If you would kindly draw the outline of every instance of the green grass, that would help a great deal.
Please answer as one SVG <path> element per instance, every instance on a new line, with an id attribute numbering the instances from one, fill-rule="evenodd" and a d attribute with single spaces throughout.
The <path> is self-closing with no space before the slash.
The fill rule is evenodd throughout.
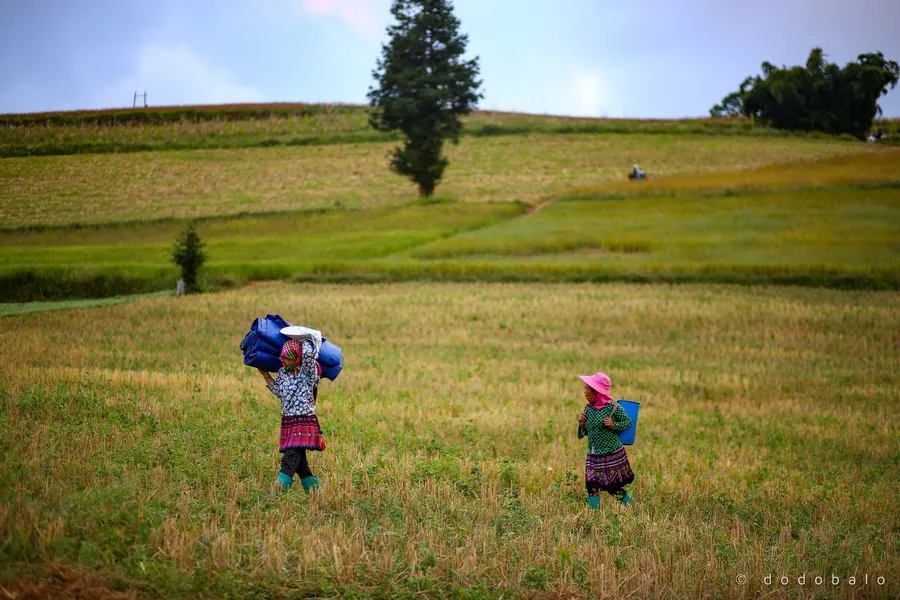
<path id="1" fill-rule="evenodd" d="M 799 596 L 805 589 L 766 586 L 765 576 L 840 576 L 842 583 L 820 597 L 896 598 L 900 593 L 898 420 L 900 297 L 896 292 L 859 292 L 763 287 L 632 285 L 466 285 L 422 284 L 351 286 L 267 284 L 214 295 L 152 298 L 110 306 L 56 311 L 0 321 L 0 585 L 12 595 L 44 582 L 45 594 L 69 584 L 87 598 L 122 589 L 149 597 L 289 598 L 310 595 L 334 597 L 743 598 Z M 278 468 L 278 405 L 254 371 L 242 365 L 238 344 L 253 318 L 268 311 L 321 329 L 344 350 L 345 369 L 336 382 L 323 382 L 317 409 L 330 446 L 310 462 L 323 481 L 320 496 L 267 494 Z M 583 405 L 578 375 L 600 369 L 611 375 L 614 396 L 642 402 L 636 444 L 627 448 L 637 479 L 631 491 L 643 510 L 636 514 L 619 509 L 605 497 L 600 512 L 586 511 L 582 478 L 585 444 L 577 439 L 574 419 Z M 871 584 L 851 589 L 846 578 L 866 574 Z"/>
<path id="2" fill-rule="evenodd" d="M 523 205 L 511 203 L 479 204 L 442 203 L 358 210 L 315 211 L 202 220 L 198 229 L 210 257 L 202 272 L 208 283 L 271 279 L 373 281 L 421 279 L 555 281 L 657 281 L 809 284 L 836 287 L 900 288 L 900 186 L 893 184 L 878 188 L 837 188 L 727 195 L 691 195 L 559 200 L 532 214 L 523 214 Z M 153 223 L 0 232 L 0 271 L 8 301 L 49 299 L 80 295 L 105 295 L 122 285 L 118 293 L 137 293 L 173 286 L 178 273 L 170 261 L 171 244 L 185 223 L 172 220 Z"/>
<path id="3" fill-rule="evenodd" d="M 434 204 L 415 203 L 413 185 L 386 170 L 391 142 L 375 142 L 359 106 L 263 105 L 0 117 L 0 154 L 101 153 L 0 159 L 0 300 L 0 350 L 0 595 L 12 598 L 133 596 L 251 598 L 342 597 L 373 598 L 705 598 L 814 597 L 897 598 L 900 594 L 898 406 L 900 306 L 900 202 L 896 151 L 879 145 L 780 134 L 739 121 L 702 120 L 630 122 L 481 113 L 472 116 Z M 324 486 L 317 497 L 269 494 L 278 466 L 278 404 L 242 360 L 237 346 L 253 319 L 270 312 L 320 329 L 345 352 L 339 381 L 322 383 L 318 410 L 330 448 L 310 459 Z M 622 511 L 605 498 L 601 512 L 585 511 L 583 481 L 584 444 L 575 438 L 575 417 L 582 404 L 578 375 L 601 369 L 612 375 L 614 395 L 642 402 L 637 444 L 627 449 L 638 478 L 632 489 L 642 511 Z M 198 217 L 210 257 L 200 276 L 206 290 L 238 289 L 177 298 L 169 250 L 187 218 Z M 832 575 L 844 581 L 838 589 L 768 586 L 764 577 Z M 650 172 L 648 182 L 622 181 L 634 161 Z M 850 575 L 872 577 L 868 587 L 847 585 Z"/>
<path id="4" fill-rule="evenodd" d="M 187 218 L 200 218 L 211 257 L 203 273 L 209 289 L 263 279 L 354 281 L 442 280 L 537 281 L 657 281 L 803 284 L 850 288 L 893 288 L 898 285 L 896 192 L 899 154 L 891 148 L 832 139 L 697 134 L 691 126 L 745 127 L 740 121 L 635 122 L 631 131 L 641 135 L 528 133 L 518 136 L 470 137 L 446 150 L 451 161 L 435 205 L 416 205 L 414 186 L 386 168 L 390 143 L 16 158 L 4 159 L 0 177 L 0 229 L 2 300 L 23 301 L 145 293 L 173 287 L 178 274 L 169 260 L 170 245 Z M 108 125 L 112 128 L 133 131 L 228 128 L 301 126 L 352 132 L 364 126 L 365 110 L 341 106 L 330 114 L 314 107 L 286 105 L 273 117 L 234 121 L 213 120 L 234 107 L 161 111 L 160 121 L 182 114 L 178 124 Z M 470 118 L 480 126 L 520 128 L 525 131 L 571 131 L 608 122 L 479 112 Z M 108 118 L 127 118 L 128 112 L 88 115 L 71 125 L 84 140 Z M 623 178 L 629 164 L 637 160 L 651 173 L 650 181 L 629 182 Z M 38 116 L 25 129 L 60 133 L 70 125 L 40 126 Z M 523 202 L 536 212 L 522 217 Z"/>
<path id="5" fill-rule="evenodd" d="M 364 262 L 399 253 L 432 241 L 471 229 L 486 226 L 522 213 L 523 205 L 514 203 L 484 204 L 433 204 L 346 211 L 312 211 L 203 220 L 197 229 L 207 248 L 208 262 L 201 273 L 209 285 L 220 281 L 289 278 L 318 264 L 344 260 Z M 117 293 L 137 293 L 174 286 L 178 273 L 170 258 L 173 241 L 184 226 L 183 222 L 169 220 L 160 222 L 78 228 L 54 228 L 36 231 L 10 231 L 0 234 L 0 273 L 6 301 L 38 300 Z"/>
<path id="6" fill-rule="evenodd" d="M 168 290 L 153 293 L 111 297 L 69 300 L 49 302 L 0 303 L 0 318 L 23 315 L 31 313 L 78 308 L 87 308 L 103 306 L 109 306 L 154 297 L 171 296 L 175 292 Z"/>
<path id="7" fill-rule="evenodd" d="M 411 251 L 412 257 L 445 259 L 472 256 L 513 256 L 556 255 L 560 261 L 603 264 L 614 269 L 632 269 L 647 265 L 699 270 L 708 265 L 760 266 L 771 265 L 797 266 L 900 267 L 900 185 L 879 189 L 837 189 L 722 196 L 690 196 L 558 201 L 536 214 L 435 242 Z M 592 251 L 571 256 L 574 251 Z"/>

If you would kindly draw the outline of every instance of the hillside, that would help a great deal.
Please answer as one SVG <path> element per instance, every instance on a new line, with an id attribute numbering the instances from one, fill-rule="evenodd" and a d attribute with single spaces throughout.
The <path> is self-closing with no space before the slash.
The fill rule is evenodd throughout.
<path id="1" fill-rule="evenodd" d="M 0 157 L 102 153 L 141 152 L 156 150 L 292 147 L 300 146 L 387 141 L 396 140 L 396 136 L 375 131 L 369 127 L 367 107 L 350 105 L 269 104 L 261 105 L 185 106 L 138 109 L 119 109 L 12 115 L 0 115 Z M 643 120 L 578 118 L 486 111 L 477 111 L 465 119 L 465 135 L 477 137 L 531 134 L 618 134 L 715 135 L 770 137 L 795 137 L 792 133 L 756 126 L 748 120 L 718 119 Z M 802 137 L 822 139 L 818 134 L 796 134 Z"/>
<path id="2" fill-rule="evenodd" d="M 168 258 L 171 243 L 188 218 L 201 218 L 200 231 L 210 250 L 204 277 L 209 288 L 263 279 L 366 281 L 424 279 L 550 281 L 695 281 L 776 282 L 852 287 L 895 287 L 900 285 L 900 249 L 890 241 L 897 235 L 900 152 L 880 145 L 818 136 L 795 136 L 755 129 L 745 122 L 713 120 L 626 122 L 478 112 L 469 119 L 470 134 L 447 149 L 451 164 L 435 198 L 423 206 L 410 182 L 389 172 L 387 156 L 394 142 L 371 138 L 362 107 L 283 106 L 181 107 L 152 111 L 109 111 L 22 116 L 6 129 L 18 150 L 31 134 L 49 151 L 71 142 L 93 151 L 72 155 L 8 157 L 0 160 L 0 278 L 5 302 L 105 296 L 171 289 L 178 274 Z M 303 130 L 323 142 L 297 146 L 206 148 L 208 144 L 244 143 L 255 136 L 299 136 Z M 149 151 L 108 152 L 104 149 L 140 137 L 157 140 Z M 648 181 L 628 182 L 624 176 L 635 161 L 652 175 Z"/>

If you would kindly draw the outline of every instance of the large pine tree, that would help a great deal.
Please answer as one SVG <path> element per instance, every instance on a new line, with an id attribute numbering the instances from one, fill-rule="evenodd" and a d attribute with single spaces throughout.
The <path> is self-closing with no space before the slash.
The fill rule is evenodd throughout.
<path id="1" fill-rule="evenodd" d="M 367 94 L 373 109 L 369 122 L 375 129 L 383 131 L 401 131 L 405 138 L 403 145 L 394 151 L 391 166 L 396 173 L 410 177 L 418 186 L 420 196 L 431 196 L 448 162 L 441 154 L 444 141 L 449 140 L 457 144 L 462 125 L 459 117 L 469 114 L 482 96 L 478 91 L 481 81 L 476 79 L 479 73 L 478 57 L 468 61 L 462 60 L 469 37 L 459 33 L 460 22 L 454 15 L 450 0 L 394 0 L 391 12 L 397 23 L 386 28 L 391 40 L 382 47 L 382 54 L 373 73 L 376 83 Z"/>

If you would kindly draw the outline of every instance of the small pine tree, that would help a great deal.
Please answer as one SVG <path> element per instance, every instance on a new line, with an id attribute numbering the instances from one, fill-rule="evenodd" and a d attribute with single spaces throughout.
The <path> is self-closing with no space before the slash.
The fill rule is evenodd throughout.
<path id="1" fill-rule="evenodd" d="M 175 243 L 172 253 L 172 260 L 180 267 L 187 294 L 198 291 L 197 280 L 197 273 L 206 260 L 204 245 L 197 232 L 195 223 L 191 221 L 179 236 Z"/>
<path id="2" fill-rule="evenodd" d="M 391 12 L 397 23 L 386 28 L 391 41 L 382 48 L 383 53 L 373 72 L 376 83 L 367 94 L 373 109 L 369 122 L 375 130 L 403 132 L 405 144 L 394 151 L 391 167 L 398 174 L 408 176 L 418 185 L 420 196 L 431 196 L 449 161 L 441 156 L 443 143 L 447 139 L 457 144 L 462 125 L 460 118 L 473 110 L 479 98 L 478 57 L 468 61 L 462 60 L 468 37 L 459 33 L 460 22 L 454 15 L 450 0 L 394 0 Z"/>

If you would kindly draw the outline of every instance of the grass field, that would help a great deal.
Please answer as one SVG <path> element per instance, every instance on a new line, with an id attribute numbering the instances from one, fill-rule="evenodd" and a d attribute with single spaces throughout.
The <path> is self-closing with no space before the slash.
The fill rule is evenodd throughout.
<path id="1" fill-rule="evenodd" d="M 388 155 L 394 144 L 374 143 L 304 147 L 13 158 L 0 160 L 0 220 L 5 227 L 142 220 L 169 217 L 220 216 L 247 212 L 261 213 L 312 208 L 350 208 L 401 204 L 415 201 L 416 189 L 409 181 L 390 172 Z M 494 201 L 520 201 L 534 203 L 577 186 L 601 186 L 622 180 L 636 161 L 655 177 L 745 169 L 799 160 L 878 155 L 886 150 L 852 142 L 795 138 L 739 138 L 723 136 L 661 135 L 539 135 L 469 138 L 446 148 L 451 164 L 437 194 L 465 202 Z"/>
<path id="2" fill-rule="evenodd" d="M 413 185 L 387 169 L 392 142 L 367 129 L 360 107 L 283 104 L 0 116 L 0 273 L 0 421 L 0 598 L 476 598 L 801 598 L 884 599 L 900 597 L 900 423 L 900 149 L 831 138 L 783 134 L 728 120 L 613 121 L 492 113 L 472 114 L 435 200 L 418 203 Z M 278 406 L 255 371 L 242 365 L 238 344 L 253 319 L 268 312 L 320 329 L 344 350 L 344 371 L 336 382 L 323 382 L 318 407 L 330 447 L 311 461 L 324 482 L 320 495 L 269 493 L 278 469 Z M 601 511 L 586 511 L 583 477 L 585 444 L 576 439 L 575 418 L 583 403 L 578 375 L 600 370 L 611 374 L 614 396 L 642 402 L 636 445 L 629 447 L 639 511 L 623 510 L 604 497 Z M 212 293 L 175 298 L 170 246 L 189 218 L 196 218 L 210 257 L 200 278 Z M 647 182 L 623 180 L 634 161 L 651 173 Z"/>
<path id="3" fill-rule="evenodd" d="M 209 260 L 203 272 L 207 280 L 246 280 L 330 277 L 345 279 L 480 279 L 603 280 L 611 278 L 710 281 L 785 279 L 843 287 L 900 287 L 900 188 L 900 184 L 881 188 L 835 188 L 785 192 L 761 192 L 751 195 L 688 195 L 557 201 L 532 214 L 525 214 L 521 204 L 505 203 L 411 205 L 370 209 L 311 212 L 202 221 L 198 231 L 206 243 Z M 170 259 L 171 245 L 183 225 L 175 220 L 93 228 L 11 231 L 0 235 L 0 274 L 7 282 L 6 301 L 62 297 L 58 292 L 42 294 L 41 290 L 50 280 L 119 274 L 131 280 L 125 289 L 134 293 L 173 286 L 178 274 Z M 66 296 L 78 295 L 70 288 L 63 288 Z"/>
<path id="4" fill-rule="evenodd" d="M 598 260 L 631 267 L 648 263 L 701 267 L 711 264 L 748 265 L 836 265 L 863 267 L 876 265 L 900 267 L 900 184 L 884 189 L 815 190 L 759 193 L 752 196 L 686 196 L 563 201 L 551 204 L 535 216 L 510 221 L 428 244 L 411 252 L 418 258 L 457 258 L 463 256 L 549 255 L 580 250 L 596 250 Z"/>
<path id="5" fill-rule="evenodd" d="M 135 591 L 164 597 L 291 597 L 299 592 L 374 597 L 590 597 L 891 598 L 900 594 L 897 483 L 900 473 L 898 410 L 900 302 L 896 293 L 712 286 L 580 285 L 420 285 L 335 286 L 270 284 L 208 296 L 156 298 L 112 306 L 50 312 L 0 320 L 0 566 L 4 590 L 26 589 L 52 571 L 67 573 L 67 585 Z M 318 409 L 330 447 L 311 461 L 324 483 L 318 498 L 293 492 L 281 499 L 266 493 L 276 473 L 278 408 L 256 373 L 241 364 L 237 345 L 253 318 L 269 311 L 318 327 L 345 350 L 345 370 L 335 383 L 324 382 Z M 601 512 L 585 511 L 582 477 L 585 450 L 573 427 L 582 401 L 576 375 L 598 369 L 611 374 L 615 396 L 642 402 L 637 441 L 628 451 L 638 478 L 632 489 L 641 510 L 629 513 L 604 499 Z M 806 573 L 809 587 L 765 585 L 766 574 L 795 577 Z M 812 577 L 839 575 L 840 586 L 814 589 Z M 869 585 L 850 586 L 846 579 L 867 574 Z"/>
<path id="6" fill-rule="evenodd" d="M 513 203 L 484 203 L 457 205 L 412 205 L 359 210 L 297 212 L 203 222 L 198 229 L 205 242 L 210 261 L 201 275 L 209 284 L 221 279 L 228 284 L 254 279 L 281 279 L 315 271 L 316 265 L 342 261 L 362 264 L 408 250 L 439 239 L 492 224 L 522 214 L 524 205 Z M 167 221 L 109 227 L 10 232 L 0 235 L 0 281 L 5 282 L 2 298 L 8 302 L 141 293 L 172 287 L 179 274 L 170 260 L 173 239 L 179 234 L 184 223 Z"/>
<path id="7" fill-rule="evenodd" d="M 744 169 L 662 174 L 635 185 L 630 181 L 608 181 L 595 186 L 575 187 L 565 195 L 570 198 L 586 198 L 626 196 L 667 196 L 689 194 L 731 194 L 764 191 L 792 191 L 810 189 L 857 186 L 861 187 L 900 183 L 900 149 L 873 149 L 869 151 L 858 146 L 853 148 L 854 152 L 822 158 L 806 158 L 799 154 L 796 159 Z"/>
<path id="8" fill-rule="evenodd" d="M 159 150 L 194 150 L 198 149 L 322 145 L 338 143 L 359 143 L 397 139 L 395 135 L 375 131 L 368 127 L 368 109 L 362 106 L 342 105 L 272 104 L 192 107 L 163 107 L 154 109 L 89 111 L 27 115 L 0 115 L 0 157 L 135 152 Z M 463 119 L 465 126 L 464 135 L 477 137 L 544 133 L 549 134 L 689 134 L 767 137 L 792 137 L 823 138 L 815 134 L 795 134 L 754 125 L 750 120 L 718 119 L 645 120 L 625 119 L 593 119 L 485 111 L 477 111 Z"/>
<path id="9" fill-rule="evenodd" d="M 448 280 L 777 282 L 849 288 L 895 288 L 900 286 L 900 150 L 851 146 L 855 154 L 829 156 L 830 147 L 819 147 L 826 157 L 730 171 L 705 170 L 715 165 L 692 163 L 672 140 L 700 147 L 727 138 L 691 142 L 684 136 L 668 140 L 660 159 L 672 161 L 649 181 L 573 187 L 529 204 L 507 201 L 488 202 L 490 194 L 471 202 L 406 203 L 352 209 L 348 207 L 206 218 L 198 226 L 210 257 L 203 274 L 208 282 L 232 285 L 248 280 L 275 279 L 387 280 L 444 279 Z M 171 244 L 185 223 L 177 219 L 114 222 L 116 217 L 134 216 L 141 206 L 133 203 L 127 208 L 107 204 L 97 218 L 109 222 L 89 227 L 20 225 L 0 232 L 0 274 L 6 302 L 143 293 L 173 287 L 178 273 L 170 261 Z M 560 138 L 556 154 L 533 155 L 537 176 L 546 178 L 548 190 L 567 188 L 550 174 L 553 159 L 563 164 L 575 136 Z M 51 225 L 52 206 L 36 197 L 33 203 L 11 202 Z M 525 192 L 529 178 L 510 169 L 499 179 L 509 191 L 520 185 Z M 750 146 L 733 144 L 732 162 L 758 160 Z M 149 197 L 145 209 L 165 216 L 165 202 Z M 198 179 L 184 171 L 176 181 L 195 186 Z M 632 136 L 650 152 L 653 136 Z M 208 203 L 208 209 L 227 214 L 227 203 Z M 80 157 L 30 158 L 28 162 Z M 778 157 L 777 147 L 771 146 L 768 161 Z M 91 183 L 113 185 L 98 178 Z M 223 170 L 228 163 L 212 163 Z M 494 174 L 503 170 L 493 163 Z"/>
<path id="10" fill-rule="evenodd" d="M 0 318 L 56 310 L 66 310 L 78 308 L 89 308 L 99 306 L 109 306 L 154 297 L 173 296 L 174 292 L 170 290 L 164 290 L 159 292 L 121 296 L 115 296 L 103 298 L 92 298 L 42 302 L 38 301 L 15 303 L 0 303 Z"/>

